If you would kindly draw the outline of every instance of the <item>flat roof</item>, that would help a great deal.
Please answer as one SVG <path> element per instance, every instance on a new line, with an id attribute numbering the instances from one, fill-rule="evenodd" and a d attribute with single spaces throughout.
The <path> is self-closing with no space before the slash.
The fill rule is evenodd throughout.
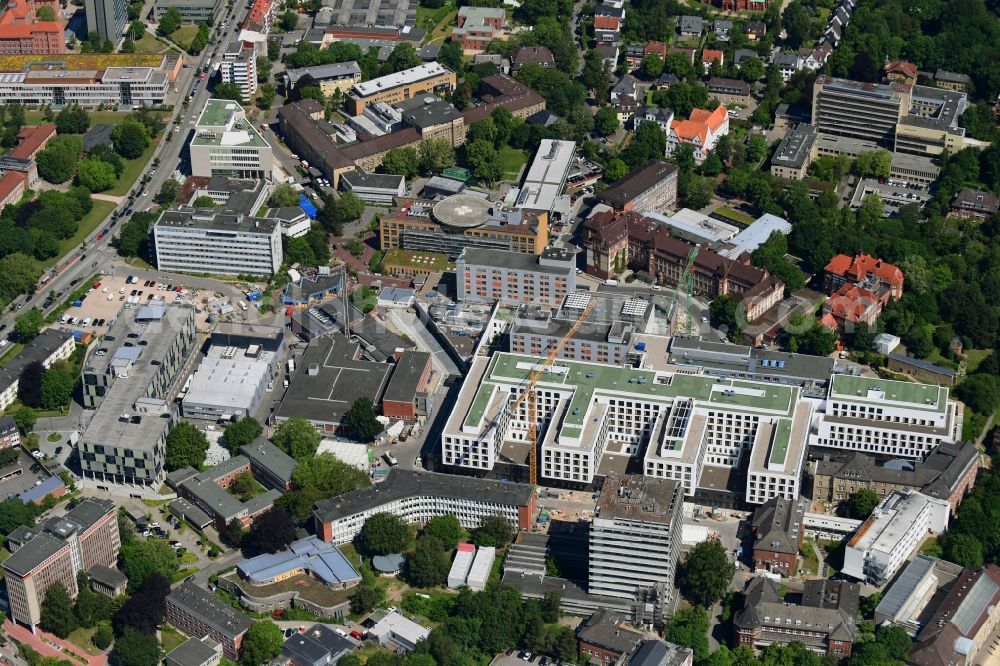
<path id="1" fill-rule="evenodd" d="M 174 228 L 186 228 L 194 230 L 220 231 L 232 233 L 271 235 L 280 225 L 280 220 L 218 212 L 214 209 L 204 209 L 185 206 L 180 206 L 166 211 L 155 224 L 155 227 Z"/>
<path id="2" fill-rule="evenodd" d="M 518 201 L 518 208 L 551 211 L 556 198 L 560 196 L 574 161 L 576 142 L 551 139 L 542 139 L 534 158 L 525 175 Z"/>
<path id="3" fill-rule="evenodd" d="M 383 396 L 383 400 L 388 400 L 400 402 L 413 402 L 420 387 L 420 381 L 424 372 L 431 362 L 431 354 L 427 352 L 408 350 L 403 353 L 395 364 L 392 374 Z"/>
<path id="4" fill-rule="evenodd" d="M 398 468 L 391 468 L 384 482 L 317 502 L 314 513 L 321 522 L 331 522 L 344 518 L 409 497 L 426 496 L 468 500 L 507 506 L 528 506 L 534 490 L 531 485 L 447 474 L 403 470 Z"/>
<path id="5" fill-rule="evenodd" d="M 446 74 L 449 70 L 436 62 L 422 64 L 415 67 L 377 78 L 366 82 L 356 83 L 351 90 L 351 94 L 361 98 L 369 96 L 385 90 L 390 89 Z"/>
<path id="6" fill-rule="evenodd" d="M 785 219 L 769 213 L 765 213 L 735 236 L 729 239 L 727 244 L 731 246 L 724 249 L 719 252 L 722 256 L 735 260 L 745 253 L 751 253 L 765 243 L 773 233 L 778 232 L 785 235 L 790 233 L 792 225 Z"/>
<path id="7" fill-rule="evenodd" d="M 358 398 L 368 397 L 377 405 L 380 401 L 392 368 L 390 364 L 359 360 L 355 360 L 359 344 L 350 342 L 340 334 L 331 332 L 312 340 L 300 359 L 285 395 L 276 412 L 277 419 L 282 420 L 295 416 L 302 416 L 313 422 L 326 423 L 339 423 L 342 416 Z"/>
<path id="8" fill-rule="evenodd" d="M 262 437 L 249 444 L 240 447 L 240 454 L 248 458 L 252 464 L 264 469 L 271 475 L 287 484 L 291 482 L 292 475 L 298 464 L 296 460 L 269 441 Z"/>
<path id="9" fill-rule="evenodd" d="M 852 402 L 876 404 L 880 406 L 896 406 L 941 413 L 948 409 L 949 388 L 934 385 L 847 375 L 834 375 L 830 386 L 829 397 Z"/>
<path id="10" fill-rule="evenodd" d="M 736 226 L 717 220 L 699 212 L 683 208 L 669 216 L 663 215 L 653 211 L 642 211 L 643 216 L 662 222 L 679 235 L 699 243 L 704 242 L 714 245 L 733 237 L 740 231 Z"/>
<path id="11" fill-rule="evenodd" d="M 194 638 L 189 638 L 165 656 L 164 661 L 168 664 L 175 664 L 178 666 L 200 666 L 214 657 L 218 654 L 217 650 L 198 639 Z"/>
<path id="12" fill-rule="evenodd" d="M 207 405 L 215 407 L 249 411 L 253 409 L 261 384 L 270 373 L 271 363 L 266 359 L 255 359 L 243 357 L 231 358 L 223 358 L 218 350 L 212 356 L 206 356 L 193 375 L 190 385 L 182 402 L 186 409 Z"/>
<path id="13" fill-rule="evenodd" d="M 300 78 L 307 75 L 318 81 L 347 78 L 361 75 L 361 71 L 360 67 L 356 61 L 347 61 L 345 62 L 335 63 L 295 69 L 290 69 L 285 71 L 285 75 L 290 83 L 293 87 L 297 84 Z"/>
<path id="14" fill-rule="evenodd" d="M 804 123 L 798 123 L 787 132 L 780 142 L 777 149 L 772 157 L 772 165 L 784 166 L 797 169 L 802 167 L 808 159 L 818 136 L 818 132 L 815 126 Z"/>
<path id="15" fill-rule="evenodd" d="M 567 275 L 573 267 L 564 267 L 544 265 L 539 262 L 539 256 L 518 252 L 490 250 L 479 248 L 466 248 L 457 260 L 468 266 L 483 266 L 503 268 L 526 272 L 560 275 Z M 572 254 L 566 257 L 571 258 Z"/>
<path id="16" fill-rule="evenodd" d="M 683 500 L 680 486 L 676 481 L 636 475 L 627 475 L 617 478 L 608 477 L 603 484 L 601 493 L 596 503 L 595 518 L 632 520 L 670 524 L 676 512 L 681 510 L 678 502 Z"/>
<path id="17" fill-rule="evenodd" d="M 664 162 L 660 160 L 652 159 L 644 165 L 632 171 L 622 178 L 612 184 L 598 195 L 599 200 L 604 201 L 615 207 L 622 208 L 637 197 L 663 181 L 676 176 L 678 169 L 675 165 Z"/>

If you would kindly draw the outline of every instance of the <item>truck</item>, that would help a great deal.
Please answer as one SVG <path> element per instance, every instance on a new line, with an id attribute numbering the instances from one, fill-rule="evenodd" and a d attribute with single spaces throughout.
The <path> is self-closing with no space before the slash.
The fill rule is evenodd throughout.
<path id="1" fill-rule="evenodd" d="M 287 371 L 288 375 L 292 375 L 294 373 L 295 367 L 295 363 L 294 359 L 289 359 L 287 362 Z"/>
<path id="2" fill-rule="evenodd" d="M 239 300 L 239 305 L 240 309 L 244 312 L 246 312 L 248 308 L 247 303 L 241 300 L 240 302 Z"/>

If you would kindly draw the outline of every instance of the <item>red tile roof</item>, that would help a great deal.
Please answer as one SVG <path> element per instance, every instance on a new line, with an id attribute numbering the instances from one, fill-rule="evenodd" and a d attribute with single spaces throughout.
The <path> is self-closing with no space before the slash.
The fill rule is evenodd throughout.
<path id="1" fill-rule="evenodd" d="M 47 123 L 32 127 L 26 127 L 21 130 L 18 135 L 19 141 L 18 145 L 7 154 L 11 157 L 22 159 L 32 159 L 42 146 L 56 131 L 56 125 Z"/>
<path id="2" fill-rule="evenodd" d="M 847 255 L 841 254 L 834 257 L 824 269 L 828 272 L 846 278 L 850 277 L 857 281 L 861 281 L 872 275 L 888 285 L 901 287 L 904 281 L 904 277 L 900 269 L 893 265 L 865 254 L 861 254 L 853 258 Z"/>
<path id="3" fill-rule="evenodd" d="M 0 179 L 0 201 L 5 201 L 8 196 L 17 189 L 26 178 L 23 173 L 14 171 L 7 171 Z"/>
<path id="4" fill-rule="evenodd" d="M 702 62 L 705 63 L 719 62 L 720 64 L 723 62 L 724 54 L 721 50 L 704 49 L 702 53 Z"/>
<path id="5" fill-rule="evenodd" d="M 896 60 L 887 64 L 884 69 L 886 74 L 893 73 L 897 73 L 909 78 L 916 78 L 917 74 L 917 66 L 911 62 L 903 60 Z"/>
<path id="6" fill-rule="evenodd" d="M 671 127 L 680 139 L 690 141 L 698 137 L 702 146 L 706 144 L 708 131 L 716 132 L 727 118 L 727 109 L 723 104 L 712 111 L 701 109 L 693 109 L 688 120 L 673 120 Z"/>

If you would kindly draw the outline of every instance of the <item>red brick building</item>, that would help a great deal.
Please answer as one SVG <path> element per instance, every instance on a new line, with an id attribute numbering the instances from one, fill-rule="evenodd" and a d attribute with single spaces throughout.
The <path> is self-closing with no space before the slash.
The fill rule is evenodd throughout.
<path id="1" fill-rule="evenodd" d="M 9 157 L 21 159 L 35 159 L 38 153 L 47 146 L 48 142 L 56 136 L 56 125 L 47 123 L 34 126 L 23 127 L 18 134 L 18 145 L 8 153 Z"/>
<path id="2" fill-rule="evenodd" d="M 797 571 L 799 549 L 804 539 L 804 515 L 806 508 L 805 499 L 792 500 L 776 497 L 756 509 L 752 523 L 753 547 L 753 557 L 755 569 L 787 576 L 794 576 Z"/>
<path id="3" fill-rule="evenodd" d="M 824 270 L 824 287 L 827 294 L 832 294 L 845 284 L 872 283 L 864 286 L 881 295 L 884 291 L 886 300 L 898 300 L 903 295 L 904 276 L 898 267 L 863 253 L 852 258 L 841 253 L 832 258 Z"/>
<path id="4" fill-rule="evenodd" d="M 770 5 L 770 0 L 717 0 L 716 4 L 726 11 L 734 11 L 763 12 L 767 10 Z"/>
<path id="5" fill-rule="evenodd" d="M 37 10 L 43 7 L 49 7 L 57 18 L 60 13 L 59 2 L 40 0 L 10 0 L 0 16 L 0 54 L 62 54 L 66 52 L 63 23 L 59 21 L 37 21 L 36 16 Z"/>
<path id="6" fill-rule="evenodd" d="M 407 421 L 413 421 L 429 412 L 428 400 L 433 389 L 434 373 L 430 354 L 426 352 L 407 350 L 396 353 L 395 366 L 382 398 L 382 414 L 391 419 L 401 419 Z"/>
<path id="7" fill-rule="evenodd" d="M 616 664 L 623 655 L 629 655 L 636 649 L 643 639 L 642 633 L 626 627 L 625 623 L 628 618 L 622 613 L 604 608 L 600 608 L 578 626 L 576 633 L 579 653 L 580 657 L 587 658 L 590 664 L 597 661 L 606 666 Z"/>

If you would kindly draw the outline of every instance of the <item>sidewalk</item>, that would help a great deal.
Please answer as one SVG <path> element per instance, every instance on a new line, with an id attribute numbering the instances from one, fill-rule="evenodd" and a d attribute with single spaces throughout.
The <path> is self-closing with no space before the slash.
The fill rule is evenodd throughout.
<path id="1" fill-rule="evenodd" d="M 75 663 L 85 663 L 89 666 L 106 666 L 108 662 L 108 655 L 92 656 L 73 644 L 41 631 L 37 634 L 32 634 L 30 630 L 23 626 L 15 623 L 8 618 L 4 622 L 3 629 L 7 636 L 19 642 L 30 646 L 44 656 L 66 660 L 68 656 L 65 652 L 53 647 L 53 643 L 72 653 L 77 659 L 69 659 Z"/>

